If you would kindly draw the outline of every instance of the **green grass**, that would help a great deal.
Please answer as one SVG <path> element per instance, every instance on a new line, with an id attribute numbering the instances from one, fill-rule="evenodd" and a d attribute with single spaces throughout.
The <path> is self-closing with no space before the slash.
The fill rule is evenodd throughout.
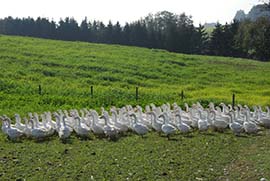
<path id="1" fill-rule="evenodd" d="M 178 135 L 173 136 L 174 140 L 168 141 L 166 137 L 162 137 L 155 133 L 148 134 L 145 138 L 132 134 L 127 135 L 114 142 L 103 139 L 81 140 L 73 136 L 68 144 L 63 144 L 59 142 L 58 138 L 54 137 L 50 140 L 41 143 L 37 143 L 33 141 L 24 140 L 20 143 L 14 143 L 7 141 L 1 134 L 0 163 L 0 178 L 7 179 L 18 179 L 37 180 L 41 178 L 44 180 L 49 180 L 59 178 L 73 180 L 90 180 L 91 176 L 97 180 L 124 180 L 128 179 L 133 180 L 197 180 L 201 179 L 206 180 L 224 180 L 228 178 L 231 180 L 257 180 L 260 178 L 270 178 L 269 151 L 270 138 L 269 131 L 265 131 L 260 136 L 252 136 L 236 137 L 229 132 L 225 133 L 200 134 L 195 132 L 188 136 Z"/>
<path id="2" fill-rule="evenodd" d="M 232 94 L 235 93 L 237 103 L 252 105 L 269 105 L 270 99 L 270 63 L 257 62 L 252 60 L 220 57 L 178 54 L 165 51 L 123 46 L 57 41 L 11 36 L 0 36 L 0 115 L 5 114 L 12 116 L 17 112 L 23 116 L 30 112 L 55 111 L 59 109 L 108 107 L 112 105 L 121 106 L 128 104 L 134 105 L 139 104 L 143 106 L 152 102 L 158 105 L 166 102 L 183 104 L 179 95 L 183 89 L 185 93 L 185 102 L 192 103 L 198 101 L 205 105 L 212 101 L 216 103 L 224 102 L 230 104 Z M 95 139 L 84 141 L 72 136 L 70 144 L 62 144 L 56 136 L 47 141 L 40 143 L 28 140 L 23 140 L 19 143 L 9 142 L 1 132 L 0 137 L 0 180 L 25 178 L 29 180 L 62 178 L 71 180 L 78 179 L 89 180 L 92 175 L 94 179 L 141 180 L 190 180 L 200 179 L 211 180 L 224 180 L 229 177 L 233 180 L 257 180 L 262 177 L 270 178 L 269 172 L 270 166 L 270 154 L 269 150 L 270 140 L 269 130 L 265 130 L 258 136 L 235 137 L 230 133 L 216 133 L 206 135 L 195 132 L 189 137 L 175 134 L 175 141 L 169 141 L 153 132 L 144 139 L 132 134 L 121 138 L 116 142 L 111 142 L 104 139 Z M 139 86 L 139 101 L 135 100 L 135 86 Z M 90 85 L 94 85 L 94 97 L 90 97 Z M 38 95 L 38 85 L 42 85 L 42 95 Z"/>
<path id="3" fill-rule="evenodd" d="M 211 101 L 218 103 L 222 102 L 230 103 L 232 94 L 236 93 L 237 103 L 252 105 L 258 104 L 263 105 L 269 105 L 270 99 L 270 63 L 265 63 L 244 59 L 226 58 L 220 57 L 187 55 L 172 53 L 162 50 L 154 50 L 142 48 L 74 42 L 55 41 L 21 37 L 1 36 L 0 41 L 0 114 L 13 114 L 17 112 L 23 114 L 29 111 L 35 111 L 56 110 L 60 108 L 80 108 L 85 107 L 98 108 L 102 105 L 106 107 L 112 104 L 117 106 L 141 104 L 143 106 L 152 102 L 157 104 L 178 102 L 182 104 L 179 94 L 183 89 L 186 97 L 184 101 L 189 103 L 200 101 L 205 104 Z M 139 102 L 135 100 L 135 86 L 139 86 Z M 90 99 L 90 85 L 94 85 L 94 97 Z M 38 95 L 38 84 L 42 85 L 42 96 Z"/>

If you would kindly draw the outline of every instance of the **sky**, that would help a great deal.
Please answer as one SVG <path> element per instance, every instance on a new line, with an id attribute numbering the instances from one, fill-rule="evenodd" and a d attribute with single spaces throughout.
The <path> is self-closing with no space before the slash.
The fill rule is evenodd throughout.
<path id="1" fill-rule="evenodd" d="M 100 20 L 106 23 L 110 20 L 114 23 L 118 20 L 123 26 L 125 22 L 131 22 L 146 16 L 150 13 L 154 13 L 165 10 L 178 14 L 185 12 L 187 15 L 191 15 L 195 25 L 207 23 L 217 22 L 217 21 L 223 24 L 226 22 L 231 22 L 237 11 L 241 9 L 247 13 L 253 6 L 259 3 L 259 0 L 162 0 L 117 0 L 23 0 L 0 0 L 0 19 L 9 16 L 22 18 L 30 16 L 34 18 L 39 17 L 45 17 L 57 21 L 61 18 L 69 17 L 73 17 L 79 22 L 86 17 L 90 20 Z"/>

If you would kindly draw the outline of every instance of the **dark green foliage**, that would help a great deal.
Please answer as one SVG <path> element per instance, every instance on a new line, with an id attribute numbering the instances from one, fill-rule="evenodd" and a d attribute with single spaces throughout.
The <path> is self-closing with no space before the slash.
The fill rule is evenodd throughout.
<path id="1" fill-rule="evenodd" d="M 107 25 L 99 21 L 88 22 L 87 17 L 82 21 L 80 25 L 72 18 L 61 19 L 58 24 L 45 18 L 38 18 L 35 20 L 32 18 L 15 19 L 11 17 L 0 19 L 0 34 L 29 36 L 53 39 L 67 40 L 72 41 L 82 41 L 102 43 L 113 44 L 119 44 L 136 46 L 152 48 L 165 49 L 169 51 L 190 54 L 205 54 L 235 57 L 247 57 L 267 61 L 270 59 L 268 47 L 270 43 L 269 32 L 269 20 L 265 19 L 260 19 L 255 22 L 248 22 L 250 21 L 240 22 L 234 21 L 229 24 L 222 25 L 218 23 L 209 37 L 204 26 L 194 27 L 193 22 L 191 17 L 184 14 L 177 15 L 167 11 L 163 11 L 155 14 L 150 14 L 140 20 L 128 23 L 123 27 L 117 21 L 114 25 L 110 20 Z"/>
<path id="2" fill-rule="evenodd" d="M 237 44 L 244 52 L 249 57 L 262 60 L 265 61 L 269 61 L 270 59 L 270 48 L 269 50 L 270 44 L 270 20 L 266 18 L 259 18 L 256 22 L 246 21 L 241 24 L 238 31 L 239 31 L 236 37 Z"/>
<path id="3" fill-rule="evenodd" d="M 102 22 L 98 21 L 88 22 L 86 18 L 81 22 L 80 27 L 78 24 L 73 18 L 69 18 L 61 19 L 57 25 L 55 22 L 42 18 L 38 18 L 35 20 L 31 18 L 23 19 L 14 19 L 11 17 L 5 18 L 0 20 L 0 33 L 11 35 L 21 35 L 38 37 L 73 41 L 78 40 L 83 41 L 103 43 L 114 44 L 120 44 L 138 46 L 153 48 L 163 48 L 170 51 L 186 53 L 200 53 L 203 51 L 197 50 L 195 52 L 197 42 L 201 39 L 193 38 L 197 31 L 193 24 L 191 17 L 189 17 L 184 14 L 178 15 L 165 11 L 152 15 L 150 15 L 138 21 L 127 24 L 123 27 L 117 21 L 115 25 L 110 21 L 107 26 Z"/>

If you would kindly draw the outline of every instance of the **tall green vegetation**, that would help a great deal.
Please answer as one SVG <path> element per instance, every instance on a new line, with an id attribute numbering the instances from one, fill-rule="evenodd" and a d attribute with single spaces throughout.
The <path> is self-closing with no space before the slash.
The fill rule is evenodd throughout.
<path id="1" fill-rule="evenodd" d="M 12 115 L 16 112 L 24 114 L 30 111 L 39 111 L 87 107 L 96 109 L 102 106 L 106 107 L 113 105 L 119 107 L 128 104 L 134 105 L 139 104 L 143 106 L 150 103 L 161 104 L 166 102 L 183 104 L 184 102 L 193 103 L 199 101 L 205 106 L 211 101 L 218 103 L 222 102 L 231 103 L 232 94 L 235 93 L 237 103 L 252 105 L 269 105 L 270 91 L 270 78 L 270 64 L 244 59 L 227 58 L 211 56 L 200 56 L 179 54 L 157 49 L 151 49 L 114 45 L 108 45 L 88 43 L 56 41 L 22 37 L 2 36 L 0 38 L 0 114 Z M 139 101 L 135 100 L 135 89 L 138 85 L 139 89 Z M 94 97 L 90 96 L 90 85 L 94 85 Z M 181 100 L 180 92 L 184 91 L 184 100 Z M 40 96 L 37 88 L 41 85 L 42 90 Z"/>

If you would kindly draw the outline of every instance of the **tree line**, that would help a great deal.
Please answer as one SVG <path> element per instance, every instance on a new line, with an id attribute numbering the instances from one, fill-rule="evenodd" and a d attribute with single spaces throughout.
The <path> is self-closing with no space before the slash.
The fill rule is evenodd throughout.
<path id="1" fill-rule="evenodd" d="M 183 13 L 179 15 L 167 11 L 163 11 L 155 14 L 151 14 L 135 22 L 127 23 L 122 27 L 118 21 L 114 25 L 111 21 L 106 25 L 101 21 L 88 21 L 86 17 L 80 24 L 73 18 L 68 18 L 62 19 L 57 23 L 46 18 L 40 18 L 34 19 L 30 17 L 26 18 L 18 18 L 8 17 L 0 20 L 0 34 L 27 36 L 51 39 L 74 41 L 82 41 L 98 43 L 116 44 L 136 46 L 151 48 L 165 49 L 169 51 L 190 54 L 201 54 L 236 57 L 246 57 L 266 61 L 270 60 L 270 20 L 265 18 L 261 18 L 255 22 L 247 20 L 243 22 L 234 21 L 228 24 L 222 25 L 217 23 L 214 29 L 211 33 L 207 33 L 205 28 L 202 24 L 195 28 L 191 17 Z"/>

